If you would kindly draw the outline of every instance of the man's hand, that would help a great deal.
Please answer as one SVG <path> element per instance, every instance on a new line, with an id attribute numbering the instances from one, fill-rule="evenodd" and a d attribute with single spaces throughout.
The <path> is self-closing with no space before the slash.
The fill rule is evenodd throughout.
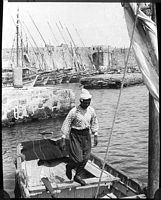
<path id="1" fill-rule="evenodd" d="M 65 150 L 66 143 L 65 142 L 65 138 L 62 138 L 61 141 L 60 146 L 61 150 Z"/>
<path id="2" fill-rule="evenodd" d="M 97 146 L 98 142 L 98 136 L 96 135 L 94 135 L 94 147 Z"/>

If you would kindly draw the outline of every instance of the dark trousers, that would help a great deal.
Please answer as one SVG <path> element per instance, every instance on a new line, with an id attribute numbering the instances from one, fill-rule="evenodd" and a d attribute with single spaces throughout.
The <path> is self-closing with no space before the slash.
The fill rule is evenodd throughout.
<path id="1" fill-rule="evenodd" d="M 89 132 L 89 129 L 77 130 L 72 128 L 69 137 L 69 163 L 67 164 L 67 168 L 70 169 L 76 169 L 76 175 L 80 177 L 86 164 L 90 156 L 91 150 L 91 136 Z"/>

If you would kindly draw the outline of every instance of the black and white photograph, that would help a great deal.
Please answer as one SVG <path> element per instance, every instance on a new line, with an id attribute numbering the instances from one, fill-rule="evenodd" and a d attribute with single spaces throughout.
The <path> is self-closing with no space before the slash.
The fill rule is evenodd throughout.
<path id="1" fill-rule="evenodd" d="M 87 2 L 25 1 L 5 1 L 3 2 L 2 25 L 2 49 L 1 58 L 2 87 L 1 120 L 2 162 L 1 173 L 3 178 L 0 190 L 0 199 L 35 198 L 39 199 L 52 198 L 118 198 L 145 199 L 150 198 L 159 199 L 160 189 L 160 141 L 159 118 L 159 63 L 158 26 L 159 2 L 121 2 L 91 1 Z"/>

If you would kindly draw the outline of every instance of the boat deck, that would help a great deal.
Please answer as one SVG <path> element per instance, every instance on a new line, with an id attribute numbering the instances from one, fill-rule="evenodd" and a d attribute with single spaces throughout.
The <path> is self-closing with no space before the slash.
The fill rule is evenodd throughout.
<path id="1" fill-rule="evenodd" d="M 46 192 L 46 188 L 41 180 L 41 176 L 42 170 L 50 171 L 52 170 L 54 171 L 54 175 L 51 184 L 54 189 L 55 189 L 55 193 L 59 193 L 63 190 L 68 190 L 68 192 L 72 190 L 72 189 L 76 189 L 75 192 L 82 190 L 85 191 L 85 189 L 89 192 L 90 190 L 92 194 L 95 192 L 98 185 L 100 175 L 101 171 L 95 164 L 90 161 L 86 164 L 83 177 L 82 177 L 86 183 L 86 186 L 82 186 L 78 183 L 72 180 L 69 180 L 66 176 L 66 163 L 61 161 L 51 162 L 52 163 L 46 162 L 42 165 L 38 165 L 38 158 L 37 160 L 25 161 L 22 162 L 22 168 L 27 179 L 27 186 L 29 193 L 30 196 L 34 196 L 39 197 L 37 195 L 43 193 L 41 192 Z M 101 187 L 103 186 L 107 188 L 110 188 L 111 182 L 120 180 L 118 179 L 120 178 L 116 177 L 115 177 L 108 173 L 108 172 L 104 171 L 102 175 L 101 182 Z M 72 170 L 73 177 L 75 174 L 75 170 Z M 85 193 L 86 196 L 91 196 L 91 194 L 86 195 L 88 194 Z M 80 193 L 83 195 L 84 193 L 85 192 Z"/>
<path id="2" fill-rule="evenodd" d="M 84 170 L 82 175 L 82 179 L 86 182 L 86 186 L 82 186 L 78 183 L 72 180 L 69 180 L 66 175 L 66 164 L 69 162 L 68 151 L 62 151 L 59 146 L 60 140 L 53 141 L 47 140 L 39 140 L 32 142 L 28 141 L 18 145 L 17 149 L 17 153 L 16 178 L 16 183 L 15 191 L 21 191 L 21 197 L 44 198 L 51 198 L 50 194 L 41 180 L 42 177 L 48 177 L 50 181 L 55 193 L 57 198 L 94 198 L 99 184 L 99 189 L 98 198 L 123 198 L 121 197 L 145 198 L 138 183 L 128 177 L 122 172 L 115 169 L 109 164 L 106 164 L 100 181 L 100 178 L 103 161 L 99 158 L 92 154 L 91 153 L 90 159 L 87 163 Z M 74 178 L 75 173 L 73 168 L 72 172 Z"/>

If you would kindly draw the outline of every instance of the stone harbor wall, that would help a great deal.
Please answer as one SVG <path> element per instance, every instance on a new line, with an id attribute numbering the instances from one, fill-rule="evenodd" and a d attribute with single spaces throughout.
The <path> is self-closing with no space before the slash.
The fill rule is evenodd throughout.
<path id="1" fill-rule="evenodd" d="M 29 88 L 3 88 L 2 91 L 2 126 L 8 126 L 19 123 L 45 119 L 49 118 L 53 118 L 65 116 L 69 111 L 71 108 L 75 106 L 75 95 L 72 90 L 68 89 L 62 89 L 42 87 L 36 87 L 32 88 L 33 87 Z"/>
<path id="2" fill-rule="evenodd" d="M 123 75 L 124 74 L 100 74 L 102 75 L 97 75 L 90 77 L 86 78 L 88 77 L 82 78 L 80 79 L 80 83 L 85 87 L 83 88 L 90 89 L 99 89 L 104 88 L 115 89 L 119 89 L 121 86 Z M 133 86 L 135 85 L 144 84 L 143 78 L 141 73 L 127 73 L 125 76 L 124 83 L 123 87 Z"/>

